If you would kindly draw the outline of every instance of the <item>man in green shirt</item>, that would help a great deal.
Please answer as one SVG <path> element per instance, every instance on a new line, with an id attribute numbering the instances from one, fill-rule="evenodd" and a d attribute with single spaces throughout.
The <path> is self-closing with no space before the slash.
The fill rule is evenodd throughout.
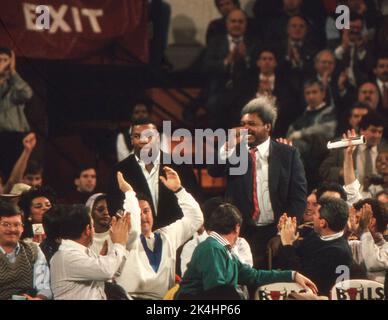
<path id="1" fill-rule="evenodd" d="M 197 247 L 194 252 L 178 291 L 176 295 L 176 299 L 242 299 L 237 289 L 237 284 L 241 284 L 251 286 L 259 286 L 270 283 L 277 282 L 290 282 L 294 281 L 305 288 L 309 288 L 316 294 L 317 289 L 314 283 L 299 273 L 292 271 L 269 271 L 257 270 L 241 262 L 236 256 L 232 254 L 231 249 L 238 238 L 242 221 L 241 215 L 236 207 L 228 203 L 224 203 L 219 206 L 211 215 L 209 219 L 209 227 L 211 231 L 208 238 Z"/>

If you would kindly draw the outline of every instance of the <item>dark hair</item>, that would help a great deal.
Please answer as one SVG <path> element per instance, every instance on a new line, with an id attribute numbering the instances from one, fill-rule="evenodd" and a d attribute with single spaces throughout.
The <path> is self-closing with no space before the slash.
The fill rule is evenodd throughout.
<path id="1" fill-rule="evenodd" d="M 240 1 L 238 0 L 232 0 L 233 4 L 238 8 L 240 8 Z M 221 0 L 215 0 L 214 2 L 216 7 L 219 8 L 219 4 Z"/>
<path id="2" fill-rule="evenodd" d="M 211 214 L 208 220 L 208 228 L 212 231 L 214 231 L 222 235 L 226 235 L 232 232 L 238 224 L 241 225 L 242 223 L 242 217 L 240 212 L 237 207 L 229 203 L 224 203 L 217 207 Z"/>
<path id="3" fill-rule="evenodd" d="M 40 164 L 34 161 L 29 161 L 29 162 L 26 169 L 24 173 L 24 176 L 31 174 L 42 174 L 43 170 L 43 166 Z"/>
<path id="4" fill-rule="evenodd" d="M 344 200 L 330 197 L 323 197 L 318 200 L 319 205 L 321 206 L 319 210 L 320 217 L 326 220 L 329 228 L 334 232 L 338 232 L 342 231 L 345 227 L 348 219 L 348 205 Z"/>
<path id="5" fill-rule="evenodd" d="M 333 182 L 324 182 L 326 183 L 322 183 L 320 187 L 317 189 L 316 196 L 318 200 L 321 198 L 322 194 L 326 192 L 327 191 L 337 192 L 339 193 L 342 200 L 347 201 L 347 194 L 344 189 L 343 186 L 337 183 Z"/>
<path id="6" fill-rule="evenodd" d="M 352 111 L 353 110 L 357 108 L 366 109 L 369 111 L 370 111 L 370 107 L 369 104 L 368 104 L 364 102 L 359 101 L 355 102 L 352 106 L 350 110 Z"/>
<path id="7" fill-rule="evenodd" d="M 65 215 L 67 213 L 66 212 L 63 205 L 55 205 L 46 212 L 43 216 L 43 220 L 42 222 L 46 237 L 49 239 L 56 240 L 54 239 L 60 238 L 60 233 L 61 217 Z"/>
<path id="8" fill-rule="evenodd" d="M 63 210 L 66 214 L 61 215 L 60 222 L 59 234 L 61 238 L 66 239 L 74 240 L 79 239 L 87 226 L 91 224 L 91 218 L 88 208 L 84 205 L 78 204 L 73 205 L 65 205 L 59 210 Z"/>
<path id="9" fill-rule="evenodd" d="M 277 62 L 279 60 L 278 57 L 278 56 L 275 50 L 271 48 L 267 47 L 262 47 L 264 48 L 261 48 L 257 54 L 257 59 L 259 59 L 264 52 L 268 52 L 272 54 Z"/>
<path id="10" fill-rule="evenodd" d="M 39 187 L 33 188 L 25 192 L 23 192 L 18 203 L 19 207 L 23 211 L 25 218 L 25 225 L 23 233 L 21 238 L 28 238 L 33 237 L 32 222 L 28 218 L 30 217 L 31 213 L 30 209 L 33 199 L 40 197 L 44 197 L 48 199 L 53 207 L 56 203 L 56 195 L 54 191 L 50 187 L 46 186 Z"/>
<path id="11" fill-rule="evenodd" d="M 203 213 L 204 219 L 204 226 L 206 230 L 210 230 L 209 225 L 209 219 L 212 213 L 221 205 L 226 203 L 224 199 L 221 197 L 213 197 L 209 199 L 202 204 L 201 207 Z"/>
<path id="12" fill-rule="evenodd" d="M 388 221 L 387 210 L 386 212 L 386 207 L 376 199 L 368 198 L 361 200 L 354 204 L 353 203 L 353 207 L 357 210 L 360 210 L 363 206 L 364 204 L 368 204 L 372 207 L 373 216 L 376 220 L 376 228 L 378 232 L 384 232 L 387 226 Z"/>
<path id="13" fill-rule="evenodd" d="M 388 192 L 384 190 L 380 190 L 382 191 L 377 192 L 375 196 L 376 199 L 382 195 L 384 195 L 388 196 Z"/>
<path id="14" fill-rule="evenodd" d="M 145 96 L 142 96 L 142 97 L 135 99 L 132 105 L 132 107 L 131 114 L 132 114 L 135 108 L 135 106 L 140 105 L 144 105 L 149 113 L 153 112 L 152 111 L 153 105 L 153 101 L 149 98 Z"/>
<path id="15" fill-rule="evenodd" d="M 360 130 L 366 130 L 370 127 L 368 126 L 384 127 L 385 125 L 384 117 L 380 115 L 376 112 L 374 111 L 370 111 L 369 113 L 364 116 L 360 122 Z"/>
<path id="16" fill-rule="evenodd" d="M 133 126 L 144 125 L 148 125 L 150 124 L 156 127 L 157 129 L 157 126 L 154 121 L 153 121 L 149 118 L 142 118 L 144 119 L 139 119 L 133 122 L 132 125 Z"/>
<path id="17" fill-rule="evenodd" d="M 11 51 L 8 47 L 4 47 L 0 46 L 0 54 L 5 54 L 9 56 L 10 58 L 12 54 L 11 55 Z"/>
<path id="18" fill-rule="evenodd" d="M 94 169 L 96 172 L 96 166 L 90 163 L 83 163 L 85 164 L 80 164 L 77 168 L 75 172 L 74 179 L 77 179 L 81 177 L 82 172 L 90 169 Z"/>
<path id="19" fill-rule="evenodd" d="M 150 207 L 153 203 L 151 198 L 143 193 L 137 193 L 136 196 L 139 202 L 140 201 L 146 201 L 149 203 Z"/>
<path id="20" fill-rule="evenodd" d="M 8 202 L 0 200 L 0 218 L 5 217 L 11 217 L 19 215 L 22 216 L 22 221 L 23 219 L 23 214 L 21 211 L 17 209 L 17 207 Z"/>
<path id="21" fill-rule="evenodd" d="M 305 81 L 303 87 L 304 89 L 308 87 L 310 87 L 314 85 L 316 85 L 318 86 L 320 90 L 324 92 L 325 90 L 325 88 L 322 82 L 317 79 L 309 79 Z"/>

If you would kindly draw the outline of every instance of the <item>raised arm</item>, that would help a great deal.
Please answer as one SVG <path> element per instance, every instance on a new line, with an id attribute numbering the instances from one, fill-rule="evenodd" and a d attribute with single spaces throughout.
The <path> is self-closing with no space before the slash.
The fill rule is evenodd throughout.
<path id="1" fill-rule="evenodd" d="M 117 179 L 120 190 L 125 194 L 125 197 L 123 206 L 125 213 L 130 215 L 131 227 L 129 233 L 127 245 L 127 249 L 130 250 L 133 246 L 135 242 L 139 239 L 141 232 L 141 210 L 139 206 L 138 199 L 136 198 L 136 194 L 131 186 L 124 178 L 121 172 L 117 172 Z"/>
<path id="2" fill-rule="evenodd" d="M 166 178 L 161 175 L 160 179 L 165 186 L 173 192 L 174 192 L 178 200 L 178 204 L 182 210 L 183 214 L 183 218 L 182 218 L 162 229 L 165 232 L 167 232 L 171 239 L 175 244 L 177 248 L 190 238 L 203 224 L 203 215 L 199 205 L 195 199 L 182 187 L 180 179 L 176 171 L 168 167 L 164 167 Z"/>
<path id="3" fill-rule="evenodd" d="M 34 133 L 29 133 L 23 140 L 24 149 L 15 164 L 8 180 L 4 187 L 4 193 L 9 193 L 12 188 L 14 184 L 20 182 L 22 179 L 29 159 L 32 152 L 35 147 L 36 143 L 36 137 Z"/>

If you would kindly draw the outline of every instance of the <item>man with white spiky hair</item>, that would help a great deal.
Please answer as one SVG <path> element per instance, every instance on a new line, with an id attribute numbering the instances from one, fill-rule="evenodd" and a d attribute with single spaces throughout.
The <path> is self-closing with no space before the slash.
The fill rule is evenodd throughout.
<path id="1" fill-rule="evenodd" d="M 247 129 L 247 135 L 240 135 L 234 139 L 231 139 L 217 150 L 218 158 L 214 165 L 209 165 L 208 170 L 213 177 L 227 175 L 226 198 L 239 208 L 243 217 L 242 234 L 248 241 L 252 249 L 254 268 L 267 268 L 266 249 L 268 240 L 277 234 L 276 222 L 283 212 L 287 212 L 301 220 L 306 204 L 307 193 L 304 169 L 297 150 L 286 143 L 280 143 L 271 139 L 271 135 L 277 116 L 277 110 L 271 101 L 265 98 L 257 98 L 249 102 L 241 111 L 241 127 L 236 129 Z M 240 162 L 249 159 L 246 172 L 232 176 L 230 168 L 238 167 L 242 164 L 232 160 L 240 150 L 246 150 L 248 157 L 239 156 Z M 246 143 L 247 148 L 238 148 L 239 143 Z M 221 164 L 219 160 L 224 160 L 225 164 Z"/>

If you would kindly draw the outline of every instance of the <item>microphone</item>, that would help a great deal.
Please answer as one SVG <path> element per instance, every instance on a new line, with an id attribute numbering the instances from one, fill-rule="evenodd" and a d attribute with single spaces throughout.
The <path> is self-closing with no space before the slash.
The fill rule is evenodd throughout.
<path id="1" fill-rule="evenodd" d="M 348 147 L 350 141 L 350 145 L 355 146 L 353 145 L 358 145 L 365 144 L 366 142 L 366 140 L 364 136 L 362 134 L 361 136 L 355 137 L 348 139 L 342 139 L 338 140 L 330 141 L 327 143 L 327 147 L 328 149 L 332 149 Z"/>

